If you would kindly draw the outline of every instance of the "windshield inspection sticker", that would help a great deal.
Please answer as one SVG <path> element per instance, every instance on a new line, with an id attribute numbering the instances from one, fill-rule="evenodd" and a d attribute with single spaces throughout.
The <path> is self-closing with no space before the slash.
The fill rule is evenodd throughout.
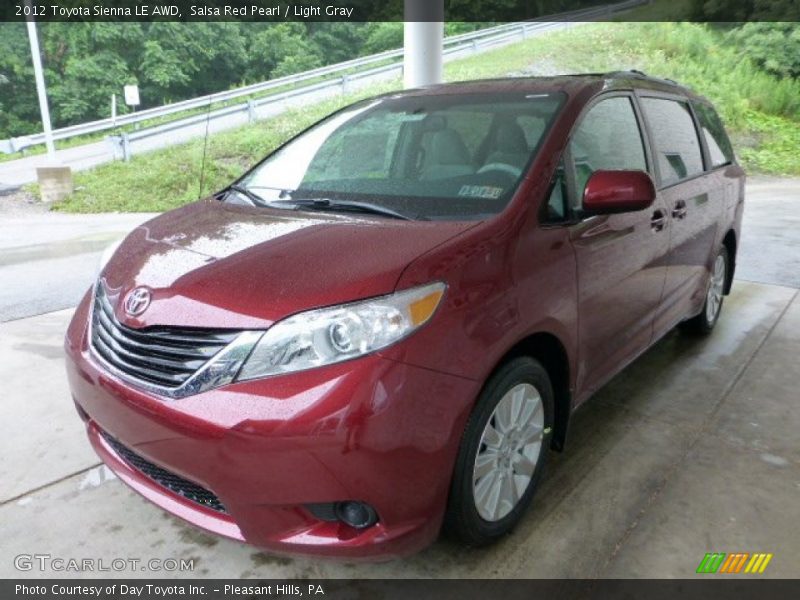
<path id="1" fill-rule="evenodd" d="M 463 185 L 459 191 L 458 195 L 462 197 L 468 197 L 488 199 L 496 199 L 500 197 L 503 191 L 503 187 L 487 186 L 483 186 Z"/>

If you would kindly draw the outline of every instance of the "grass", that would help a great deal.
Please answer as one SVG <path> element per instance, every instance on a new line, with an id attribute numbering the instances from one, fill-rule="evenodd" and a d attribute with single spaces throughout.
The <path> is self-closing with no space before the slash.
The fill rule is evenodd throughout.
<path id="1" fill-rule="evenodd" d="M 203 170 L 204 139 L 199 139 L 135 157 L 129 162 L 112 162 L 87 171 L 74 173 L 75 191 L 64 200 L 54 206 L 55 210 L 85 213 L 108 212 L 158 212 L 181 206 L 222 188 L 243 173 L 260 157 L 265 155 L 286 140 L 329 113 L 361 98 L 392 89 L 395 86 L 382 86 L 336 98 L 308 107 L 292 109 L 272 119 L 213 135 L 208 138 L 205 165 Z M 34 194 L 38 193 L 36 183 L 27 188 Z M 202 189 L 200 178 L 202 170 L 203 174 Z"/>
<path id="2" fill-rule="evenodd" d="M 728 126 L 741 161 L 750 172 L 800 175 L 800 81 L 777 79 L 754 68 L 729 41 L 724 31 L 694 23 L 605 23 L 587 25 L 545 35 L 446 65 L 445 78 L 451 81 L 511 75 L 544 75 L 565 72 L 595 72 L 635 68 L 656 76 L 674 79 L 689 86 L 715 102 Z M 201 194 L 199 178 L 203 153 L 203 140 L 199 140 L 136 157 L 130 163 L 110 163 L 88 171 L 75 173 L 76 191 L 54 208 L 71 212 L 162 211 L 196 200 Z M 329 112 L 360 98 L 398 87 L 400 82 L 394 81 L 308 107 L 291 110 L 275 118 L 209 137 L 203 194 L 219 189 L 279 144 Z"/>

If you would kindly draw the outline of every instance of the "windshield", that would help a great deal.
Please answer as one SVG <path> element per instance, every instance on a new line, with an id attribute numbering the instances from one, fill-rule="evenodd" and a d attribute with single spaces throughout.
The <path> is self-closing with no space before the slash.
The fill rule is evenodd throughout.
<path id="1" fill-rule="evenodd" d="M 472 220 L 485 218 L 501 211 L 513 195 L 562 102 L 564 94 L 493 94 L 404 96 L 382 98 L 356 104 L 327 118 L 292 140 L 266 159 L 239 183 L 239 187 L 270 205 L 309 206 L 325 210 L 335 210 L 346 202 L 368 204 L 373 208 L 384 208 L 410 218 L 424 219 Z"/>

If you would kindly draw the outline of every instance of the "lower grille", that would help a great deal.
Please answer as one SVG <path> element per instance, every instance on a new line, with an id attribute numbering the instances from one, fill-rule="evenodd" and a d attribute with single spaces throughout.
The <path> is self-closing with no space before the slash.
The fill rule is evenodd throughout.
<path id="1" fill-rule="evenodd" d="M 215 494 L 199 485 L 187 480 L 152 463 L 125 446 L 105 432 L 101 431 L 102 437 L 127 464 L 168 490 L 195 503 L 218 512 L 227 514 L 227 510 Z"/>

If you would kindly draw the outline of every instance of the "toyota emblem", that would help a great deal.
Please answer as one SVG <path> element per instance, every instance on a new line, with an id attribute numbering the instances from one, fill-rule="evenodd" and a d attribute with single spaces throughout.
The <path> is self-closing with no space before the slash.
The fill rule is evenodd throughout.
<path id="1" fill-rule="evenodd" d="M 128 293 L 124 301 L 124 308 L 126 313 L 130 316 L 136 316 L 140 315 L 149 307 L 151 300 L 151 293 L 147 288 L 141 287 L 137 287 Z"/>

